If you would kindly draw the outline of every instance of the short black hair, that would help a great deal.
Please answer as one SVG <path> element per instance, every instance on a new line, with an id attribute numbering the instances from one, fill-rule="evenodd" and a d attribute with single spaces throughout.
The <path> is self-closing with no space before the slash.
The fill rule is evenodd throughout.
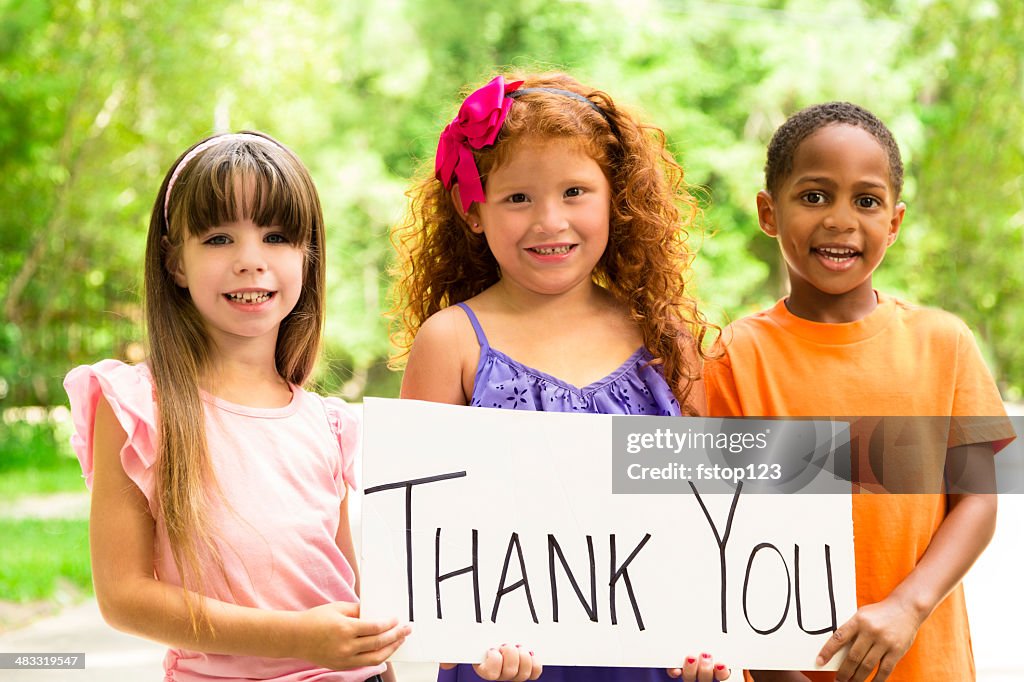
<path id="1" fill-rule="evenodd" d="M 815 132 L 830 125 L 848 125 L 861 128 L 873 136 L 879 143 L 888 156 L 891 182 L 898 200 L 903 184 L 903 165 L 899 149 L 891 132 L 883 122 L 866 109 L 849 102 L 828 102 L 808 107 L 790 116 L 775 132 L 768 146 L 765 173 L 766 189 L 773 194 L 792 171 L 796 151 L 802 141 Z"/>

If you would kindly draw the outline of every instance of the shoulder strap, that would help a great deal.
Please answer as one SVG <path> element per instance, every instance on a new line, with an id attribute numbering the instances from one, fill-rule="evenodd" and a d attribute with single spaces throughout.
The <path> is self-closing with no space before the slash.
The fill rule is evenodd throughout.
<path id="1" fill-rule="evenodd" d="M 474 329 L 478 342 L 482 349 L 489 348 L 489 344 L 485 334 L 475 314 L 467 304 L 461 302 L 456 304 L 459 307 L 465 312 Z"/>

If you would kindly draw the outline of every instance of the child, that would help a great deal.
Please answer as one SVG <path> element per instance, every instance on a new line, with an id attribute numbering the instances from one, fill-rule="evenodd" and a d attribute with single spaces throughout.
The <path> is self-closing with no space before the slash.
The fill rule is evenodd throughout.
<path id="1" fill-rule="evenodd" d="M 181 155 L 163 182 L 150 221 L 145 270 L 145 306 L 151 355 L 146 364 L 131 366 L 112 360 L 74 369 L 66 378 L 76 433 L 73 443 L 92 493 L 90 528 L 95 592 L 104 618 L 116 628 L 169 644 L 165 680 L 261 679 L 362 681 L 385 673 L 383 662 L 403 641 L 410 629 L 393 621 L 358 620 L 358 581 L 346 506 L 359 427 L 356 415 L 338 399 L 324 399 L 301 388 L 311 373 L 319 347 L 324 307 L 324 226 L 318 197 L 308 172 L 290 150 L 260 133 L 211 136 Z"/>
<path id="2" fill-rule="evenodd" d="M 682 169 L 665 149 L 664 134 L 617 107 L 608 95 L 589 89 L 566 75 L 546 74 L 505 79 L 500 75 L 470 95 L 440 139 L 434 173 L 413 187 L 411 217 L 395 236 L 401 258 L 396 308 L 402 312 L 396 344 L 409 352 L 402 388 L 402 397 L 465 405 L 566 412 L 668 415 L 695 414 L 703 408 L 699 360 L 700 341 L 708 328 L 684 284 L 690 260 L 684 228 L 692 223 L 697 206 L 684 187 Z M 536 679 L 541 670 L 529 650 L 508 645 L 490 650 L 476 672 L 488 678 Z M 543 680 L 666 680 L 663 670 L 547 667 Z M 727 679 L 728 669 L 705 654 L 670 672 L 687 680 Z M 441 681 L 479 679 L 467 665 L 440 673 Z"/>
<path id="3" fill-rule="evenodd" d="M 906 207 L 899 201 L 904 169 L 892 133 L 874 115 L 848 102 L 813 106 L 792 116 L 776 132 L 767 150 L 766 187 L 756 198 L 761 230 L 778 241 L 789 272 L 790 294 L 770 309 L 741 320 L 726 328 L 723 358 L 706 366 L 708 413 L 715 416 L 917 416 L 964 417 L 1005 414 L 1000 397 L 966 325 L 948 313 L 909 305 L 872 289 L 872 275 L 900 230 Z M 876 680 L 975 679 L 961 579 L 990 540 L 994 529 L 997 497 L 990 494 L 864 494 L 852 498 L 859 610 L 822 649 L 819 665 L 851 644 L 835 680 L 865 680 L 877 666 Z M 991 470 L 992 456 L 1014 436 L 1007 420 L 980 420 L 948 438 L 949 457 L 973 456 Z M 947 461 L 945 434 L 934 452 L 916 449 L 914 466 Z M 797 673 L 754 673 L 755 679 L 805 679 Z M 831 673 L 807 673 L 813 679 L 832 679 Z"/>

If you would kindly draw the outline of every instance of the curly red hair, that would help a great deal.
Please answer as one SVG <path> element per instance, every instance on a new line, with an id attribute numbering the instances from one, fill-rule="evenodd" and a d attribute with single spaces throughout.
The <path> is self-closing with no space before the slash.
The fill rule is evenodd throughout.
<path id="1" fill-rule="evenodd" d="M 629 308 L 630 316 L 642 331 L 644 345 L 651 352 L 681 405 L 685 406 L 694 382 L 699 379 L 703 340 L 713 326 L 705 320 L 687 286 L 693 256 L 686 243 L 700 213 L 696 199 L 687 189 L 682 168 L 667 150 L 664 131 L 640 122 L 634 115 L 617 107 L 608 94 L 593 90 L 564 74 L 506 74 L 506 82 L 523 80 L 523 88 L 554 88 L 578 93 L 596 104 L 600 111 L 571 97 L 542 91 L 517 97 L 493 146 L 473 152 L 485 188 L 489 172 L 506 162 L 517 142 L 527 137 L 574 139 L 601 166 L 613 191 L 608 247 L 593 271 L 593 279 Z M 393 273 L 392 341 L 397 349 L 390 362 L 393 369 L 402 367 L 416 333 L 427 318 L 446 307 L 476 296 L 499 280 L 499 268 L 483 236 L 472 232 L 461 216 L 450 192 L 434 177 L 432 165 L 424 170 L 407 195 L 412 200 L 406 220 L 392 231 L 392 241 L 399 255 Z"/>

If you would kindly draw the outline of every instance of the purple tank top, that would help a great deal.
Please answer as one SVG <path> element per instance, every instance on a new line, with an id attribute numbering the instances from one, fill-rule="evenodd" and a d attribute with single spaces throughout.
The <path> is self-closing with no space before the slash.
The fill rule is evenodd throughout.
<path id="1" fill-rule="evenodd" d="M 475 406 L 539 411 L 668 416 L 680 416 L 679 405 L 657 366 L 650 364 L 653 356 L 642 346 L 611 374 L 582 388 L 578 388 L 558 378 L 522 364 L 491 347 L 475 314 L 465 303 L 457 303 L 467 315 L 475 331 L 481 349 L 470 405 Z"/>
<path id="2" fill-rule="evenodd" d="M 540 411 L 669 416 L 680 416 L 678 403 L 656 365 L 651 365 L 652 356 L 643 346 L 635 352 L 617 369 L 607 376 L 583 388 L 579 388 L 557 378 L 522 364 L 490 346 L 481 325 L 472 310 L 465 303 L 457 303 L 467 315 L 475 331 L 481 349 L 471 402 L 472 406 Z M 544 682 L 667 682 L 671 680 L 663 669 L 545 666 L 540 680 Z M 483 680 L 475 674 L 470 665 L 459 665 L 449 670 L 439 670 L 438 682 L 478 682 Z"/>

